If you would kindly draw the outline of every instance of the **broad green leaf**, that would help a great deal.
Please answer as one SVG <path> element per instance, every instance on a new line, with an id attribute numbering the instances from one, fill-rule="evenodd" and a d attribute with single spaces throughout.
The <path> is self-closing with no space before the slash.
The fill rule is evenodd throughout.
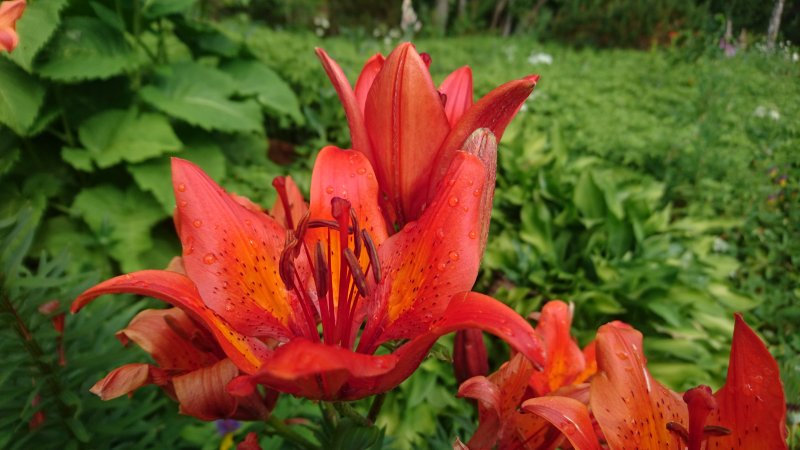
<path id="1" fill-rule="evenodd" d="M 575 188 L 573 199 L 575 205 L 581 213 L 587 223 L 587 226 L 591 226 L 591 223 L 602 220 L 606 215 L 606 211 L 605 202 L 602 191 L 598 188 L 589 171 L 583 171 Z"/>
<path id="2" fill-rule="evenodd" d="M 111 262 L 106 252 L 99 247 L 99 242 L 78 219 L 72 219 L 64 215 L 60 215 L 46 220 L 40 231 L 41 239 L 37 239 L 33 251 L 46 251 L 55 254 L 65 251 L 70 255 L 68 271 L 72 273 L 84 273 L 88 271 L 98 271 L 105 275 L 110 275 L 112 271 Z"/>
<path id="3" fill-rule="evenodd" d="M 120 31 L 95 18 L 85 17 L 67 17 L 50 43 L 42 52 L 43 57 L 35 66 L 36 72 L 45 77 L 64 82 L 73 82 L 91 79 L 105 79 L 133 69 L 140 63 L 137 54 L 124 38 Z"/>
<path id="4" fill-rule="evenodd" d="M 44 102 L 45 96 L 45 87 L 35 78 L 28 74 L 8 60 L 0 59 L 0 123 L 5 124 L 20 136 L 27 136 L 29 130 L 33 125 Z"/>
<path id="5" fill-rule="evenodd" d="M 121 16 L 109 8 L 95 1 L 91 1 L 90 4 L 97 17 L 101 19 L 105 23 L 115 29 L 123 33 L 125 32 L 125 23 Z"/>
<path id="6" fill-rule="evenodd" d="M 257 61 L 249 61 L 237 60 L 222 67 L 222 70 L 236 79 L 237 93 L 246 96 L 254 95 L 260 104 L 270 110 L 279 114 L 290 116 L 295 122 L 301 125 L 304 121 L 297 98 L 289 85 L 276 73 L 266 65 Z"/>
<path id="7" fill-rule="evenodd" d="M 61 151 L 61 155 L 62 159 L 72 166 L 75 169 L 86 172 L 92 172 L 94 169 L 92 163 L 92 155 L 86 150 L 81 148 L 63 147 Z"/>
<path id="8" fill-rule="evenodd" d="M 142 9 L 142 13 L 149 18 L 154 18 L 171 14 L 180 13 L 186 11 L 197 3 L 197 0 L 145 0 Z"/>
<path id="9" fill-rule="evenodd" d="M 159 204 L 153 197 L 133 186 L 123 191 L 111 185 L 101 185 L 84 189 L 76 196 L 71 209 L 84 220 L 102 245 L 107 248 L 110 255 L 120 262 L 123 271 L 128 272 L 147 268 L 140 259 L 141 254 L 151 249 L 153 244 L 150 234 L 152 227 L 160 221 L 168 217 Z"/>
<path id="10" fill-rule="evenodd" d="M 31 71 L 34 59 L 42 48 L 49 40 L 60 24 L 60 10 L 67 5 L 68 0 L 48 0 L 42 1 L 28 2 L 24 13 L 16 25 L 16 30 L 19 36 L 19 43 L 16 49 L 10 54 L 10 58 L 27 71 Z"/>
<path id="11" fill-rule="evenodd" d="M 158 158 L 134 165 L 128 165 L 127 168 L 140 188 L 153 194 L 167 214 L 172 214 L 175 207 L 175 201 L 170 172 L 170 158 Z M 210 143 L 194 144 L 189 143 L 182 153 L 181 157 L 193 162 L 199 166 L 213 179 L 219 184 L 226 175 L 226 160 L 224 155 L 218 147 Z"/>
<path id="12" fill-rule="evenodd" d="M 227 132 L 258 132 L 263 130 L 261 108 L 254 100 L 235 101 L 231 99 L 236 89 L 234 80 L 226 74 L 214 68 L 195 63 L 181 63 L 161 68 L 155 85 L 147 85 L 139 91 L 142 99 L 153 106 L 174 117 L 208 130 L 217 130 Z"/>
<path id="13" fill-rule="evenodd" d="M 160 114 L 154 113 L 137 114 L 135 110 L 108 110 L 94 116 L 83 122 L 79 128 L 79 135 L 81 143 L 86 147 L 99 168 L 107 168 L 124 160 L 130 162 L 138 162 L 170 152 L 175 152 L 181 149 L 182 144 L 173 131 L 167 118 Z"/>

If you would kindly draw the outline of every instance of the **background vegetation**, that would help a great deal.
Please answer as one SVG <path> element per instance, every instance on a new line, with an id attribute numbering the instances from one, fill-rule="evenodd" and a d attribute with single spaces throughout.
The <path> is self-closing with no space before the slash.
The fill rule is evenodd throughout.
<path id="1" fill-rule="evenodd" d="M 741 311 L 766 339 L 781 365 L 797 444 L 800 385 L 800 210 L 798 200 L 800 176 L 800 70 L 796 47 L 785 43 L 768 52 L 762 44 L 771 7 L 754 8 L 750 2 L 659 1 L 645 11 L 628 0 L 527 2 L 453 1 L 444 21 L 435 1 L 415 3 L 422 28 L 400 27 L 400 2 L 372 10 L 364 2 L 143 0 L 139 1 L 32 0 L 18 28 L 22 45 L 9 57 L 0 57 L 0 285 L 0 347 L 6 362 L 0 370 L 0 448 L 218 448 L 223 438 L 215 426 L 177 415 L 177 406 L 154 388 L 139 390 L 133 398 L 102 402 L 87 389 L 113 367 L 145 357 L 136 349 L 123 349 L 112 335 L 149 302 L 131 298 L 103 301 L 67 320 L 64 334 L 53 326 L 77 293 L 98 280 L 120 272 L 164 266 L 180 249 L 172 227 L 168 158 L 174 154 L 197 162 L 227 188 L 268 206 L 273 200 L 271 177 L 290 172 L 305 189 L 315 151 L 327 143 L 349 145 L 343 111 L 312 51 L 323 45 L 353 80 L 365 59 L 375 52 L 388 53 L 399 40 L 416 35 L 417 48 L 432 54 L 435 81 L 461 65 L 472 65 L 478 96 L 507 80 L 535 72 L 543 79 L 502 141 L 491 237 L 478 286 L 527 315 L 548 299 L 561 298 L 576 303 L 576 334 L 584 344 L 602 322 L 621 318 L 645 332 L 650 365 L 657 376 L 678 390 L 702 382 L 718 387 L 726 366 L 734 311 Z M 386 437 L 348 428 L 317 431 L 342 448 L 352 448 L 353 437 L 388 448 L 447 448 L 456 436 L 469 437 L 475 424 L 469 403 L 456 399 L 446 340 L 414 376 L 388 397 L 381 418 Z M 317 417 L 318 406 L 283 397 L 276 412 L 279 417 Z M 784 39 L 796 31 L 798 2 L 786 2 Z M 736 55 L 729 56 L 718 46 L 729 18 Z M 245 424 L 235 433 L 238 441 L 249 428 L 263 433 L 263 424 Z M 282 448 L 282 440 L 264 437 L 264 448 Z M 497 345 L 493 368 L 503 360 L 503 349 Z"/>

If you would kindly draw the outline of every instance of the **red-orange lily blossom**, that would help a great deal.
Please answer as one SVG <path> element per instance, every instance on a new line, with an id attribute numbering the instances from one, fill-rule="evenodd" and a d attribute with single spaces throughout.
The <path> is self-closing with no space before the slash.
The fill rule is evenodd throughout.
<path id="1" fill-rule="evenodd" d="M 367 61 L 353 89 L 340 67 L 323 49 L 317 49 L 317 53 L 342 102 L 349 124 L 353 149 L 364 154 L 375 169 L 382 192 L 386 199 L 383 205 L 388 218 L 401 226 L 410 221 L 417 220 L 436 195 L 436 190 L 458 150 L 462 149 L 467 138 L 480 128 L 487 128 L 499 142 L 506 127 L 534 88 L 539 77 L 533 75 L 504 84 L 473 104 L 472 76 L 470 68 L 465 66 L 453 72 L 436 89 L 428 69 L 431 59 L 427 54 L 419 54 L 411 43 L 402 43 L 386 58 L 377 53 Z M 491 187 L 493 191 L 496 153 L 481 156 L 491 173 Z M 490 201 L 492 192 L 486 191 Z"/>
<path id="2" fill-rule="evenodd" d="M 276 393 L 272 391 L 263 396 L 257 392 L 245 397 L 234 397 L 226 391 L 226 385 L 241 372 L 225 355 L 210 333 L 177 307 L 162 310 L 148 309 L 136 315 L 127 327 L 117 333 L 117 338 L 125 345 L 133 341 L 152 356 L 157 365 L 134 363 L 124 365 L 114 370 L 89 389 L 105 401 L 127 394 L 131 394 L 140 387 L 150 384 L 156 384 L 180 404 L 180 412 L 204 420 L 231 418 L 242 420 L 262 420 L 267 418 L 277 399 Z"/>
<path id="3" fill-rule="evenodd" d="M 22 15 L 26 7 L 26 0 L 13 0 L 0 3 L 0 52 L 10 52 L 14 50 L 18 44 L 19 38 L 16 32 L 16 23 Z"/>
<path id="4" fill-rule="evenodd" d="M 351 400 L 387 391 L 406 379 L 418 366 L 439 336 L 463 328 L 479 328 L 499 336 L 539 365 L 544 359 L 534 329 L 521 317 L 497 300 L 470 291 L 477 275 L 481 249 L 480 222 L 489 212 L 482 210 L 485 173 L 484 163 L 475 155 L 457 151 L 439 189 L 417 221 L 408 223 L 391 237 L 378 204 L 379 184 L 364 154 L 328 146 L 319 152 L 312 175 L 310 204 L 307 211 L 298 190 L 289 178 L 277 180 L 282 218 L 273 218 L 245 199 L 228 194 L 198 168 L 185 160 L 173 159 L 172 170 L 177 206 L 175 223 L 182 242 L 185 275 L 168 271 L 143 271 L 111 279 L 86 291 L 71 305 L 74 312 L 101 294 L 129 292 L 159 298 L 176 306 L 207 327 L 228 358 L 246 374 L 233 380 L 227 388 L 237 395 L 250 395 L 257 384 L 310 399 Z M 380 345 L 393 340 L 406 340 L 392 354 L 374 355 Z"/>
<path id="5" fill-rule="evenodd" d="M 573 310 L 571 306 L 559 300 L 546 303 L 540 313 L 532 316 L 538 317 L 537 332 L 541 337 L 546 349 L 545 362 L 541 371 L 535 371 L 532 365 L 518 354 L 496 372 L 487 377 L 475 377 L 461 384 L 458 396 L 473 398 L 478 401 L 480 425 L 468 443 L 473 450 L 497 447 L 501 449 L 552 449 L 562 444 L 563 434 L 548 421 L 536 415 L 520 413 L 519 405 L 526 400 L 536 397 L 546 404 L 553 398 L 564 404 L 565 397 L 581 405 L 589 402 L 589 386 L 584 382 L 596 372 L 595 347 L 596 341 L 592 341 L 582 352 L 570 334 Z M 629 327 L 621 322 L 613 322 L 613 326 Z"/>
<path id="6" fill-rule="evenodd" d="M 635 330 L 605 325 L 598 331 L 598 374 L 591 380 L 590 403 L 591 412 L 599 425 L 606 445 L 611 450 L 636 449 L 682 450 L 725 449 L 750 450 L 786 450 L 786 405 L 777 363 L 759 338 L 737 313 L 726 384 L 713 397 L 709 388 L 703 386 L 687 391 L 682 398 L 653 379 L 646 367 L 642 347 L 642 334 Z M 541 415 L 562 430 L 576 450 L 593 450 L 601 448 L 592 428 L 588 409 L 583 404 L 567 398 L 541 397 L 524 402 L 521 409 Z"/>

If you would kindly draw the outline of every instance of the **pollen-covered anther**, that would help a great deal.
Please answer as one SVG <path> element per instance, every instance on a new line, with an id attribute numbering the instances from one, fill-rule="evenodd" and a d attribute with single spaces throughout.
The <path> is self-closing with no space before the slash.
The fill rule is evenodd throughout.
<path id="1" fill-rule="evenodd" d="M 367 252 L 369 259 L 369 266 L 373 274 L 373 278 L 377 284 L 381 281 L 381 268 L 380 261 L 378 257 L 377 249 L 371 236 L 366 229 L 362 229 L 361 233 Z"/>
<path id="2" fill-rule="evenodd" d="M 361 297 L 367 297 L 369 294 L 366 281 L 366 277 L 362 269 L 359 264 L 358 260 L 354 253 L 350 248 L 345 248 L 344 253 L 345 259 L 351 271 L 352 277 Z"/>
<path id="3" fill-rule="evenodd" d="M 315 284 L 318 298 L 323 298 L 327 295 L 328 289 L 327 281 L 329 276 L 329 272 L 323 248 L 322 243 L 318 241 L 315 249 L 314 276 Z"/>

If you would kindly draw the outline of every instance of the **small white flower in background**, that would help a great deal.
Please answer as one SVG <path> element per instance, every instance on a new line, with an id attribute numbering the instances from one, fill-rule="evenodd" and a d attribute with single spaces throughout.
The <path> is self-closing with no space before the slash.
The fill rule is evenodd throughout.
<path id="1" fill-rule="evenodd" d="M 781 116 L 779 111 L 774 108 L 770 108 L 763 106 L 758 106 L 755 110 L 753 114 L 757 117 L 761 118 L 768 117 L 776 121 L 780 120 Z"/>
<path id="2" fill-rule="evenodd" d="M 730 246 L 727 241 L 719 237 L 715 237 L 714 242 L 713 240 L 712 248 L 715 253 L 724 253 L 728 251 L 730 247 Z"/>
<path id="3" fill-rule="evenodd" d="M 793 62 L 797 62 L 800 61 L 800 54 L 797 52 L 793 52 L 791 58 L 791 59 Z"/>
<path id="4" fill-rule="evenodd" d="M 542 64 L 551 65 L 553 61 L 553 57 L 549 54 L 540 52 L 541 53 L 532 53 L 528 58 L 528 62 L 532 65 Z"/>
<path id="5" fill-rule="evenodd" d="M 400 27 L 406 36 L 411 36 L 420 30 L 422 25 L 416 13 L 413 8 L 411 0 L 403 0 L 401 8 L 402 8 L 401 22 Z"/>
<path id="6" fill-rule="evenodd" d="M 324 36 L 326 32 L 330 27 L 330 23 L 327 17 L 321 16 L 315 16 L 313 20 L 315 27 L 315 34 L 320 37 Z"/>

